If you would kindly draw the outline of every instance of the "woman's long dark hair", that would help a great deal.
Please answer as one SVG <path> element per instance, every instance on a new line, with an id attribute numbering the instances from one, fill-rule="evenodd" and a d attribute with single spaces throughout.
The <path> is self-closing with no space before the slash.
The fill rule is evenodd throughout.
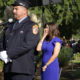
<path id="1" fill-rule="evenodd" d="M 47 41 L 49 41 L 54 37 L 52 36 L 56 36 L 59 37 L 60 35 L 60 33 L 58 27 L 55 23 L 51 22 L 53 23 L 49 23 L 45 24 L 44 28 L 46 28 L 47 24 L 49 28 L 49 33 L 47 37 L 46 38 Z"/>

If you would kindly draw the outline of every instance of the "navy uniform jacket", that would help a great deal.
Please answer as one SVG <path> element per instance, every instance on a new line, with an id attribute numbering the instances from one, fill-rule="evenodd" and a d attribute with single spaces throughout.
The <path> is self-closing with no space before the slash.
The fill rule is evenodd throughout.
<path id="1" fill-rule="evenodd" d="M 35 52 L 36 54 L 36 46 L 39 40 L 39 29 L 37 25 L 38 24 L 36 24 L 29 19 L 29 17 L 27 17 L 27 18 L 20 23 L 21 24 L 16 25 L 16 26 L 13 30 L 12 26 L 9 26 L 6 31 L 5 36 L 6 50 L 9 58 L 12 59 L 12 62 L 10 62 L 4 65 L 4 72 L 11 72 L 22 73 L 29 74 L 33 74 L 35 70 L 34 57 Z"/>

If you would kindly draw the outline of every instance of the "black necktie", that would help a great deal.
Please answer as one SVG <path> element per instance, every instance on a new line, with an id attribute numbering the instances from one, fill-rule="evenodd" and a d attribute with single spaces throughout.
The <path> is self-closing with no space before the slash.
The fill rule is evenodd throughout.
<path id="1" fill-rule="evenodd" d="M 13 29 L 15 29 L 19 23 L 20 22 L 16 21 L 13 26 Z"/>

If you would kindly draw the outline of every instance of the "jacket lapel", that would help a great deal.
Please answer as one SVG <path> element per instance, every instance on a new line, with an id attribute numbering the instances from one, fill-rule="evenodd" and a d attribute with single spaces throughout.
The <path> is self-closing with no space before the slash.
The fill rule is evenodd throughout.
<path id="1" fill-rule="evenodd" d="M 13 31 L 18 29 L 22 27 L 26 21 L 27 23 L 27 21 L 31 19 L 28 17 L 27 18 L 22 21 L 22 22 L 17 24 L 15 23 L 13 27 Z"/>

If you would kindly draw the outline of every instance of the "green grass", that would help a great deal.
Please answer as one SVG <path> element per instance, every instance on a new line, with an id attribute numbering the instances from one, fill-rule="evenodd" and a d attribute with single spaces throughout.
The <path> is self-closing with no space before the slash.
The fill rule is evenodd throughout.
<path id="1" fill-rule="evenodd" d="M 72 63 L 80 63 L 80 60 L 71 60 Z"/>
<path id="2" fill-rule="evenodd" d="M 4 65 L 3 61 L 0 61 L 0 72 L 1 72 L 3 68 L 3 63 Z"/>

